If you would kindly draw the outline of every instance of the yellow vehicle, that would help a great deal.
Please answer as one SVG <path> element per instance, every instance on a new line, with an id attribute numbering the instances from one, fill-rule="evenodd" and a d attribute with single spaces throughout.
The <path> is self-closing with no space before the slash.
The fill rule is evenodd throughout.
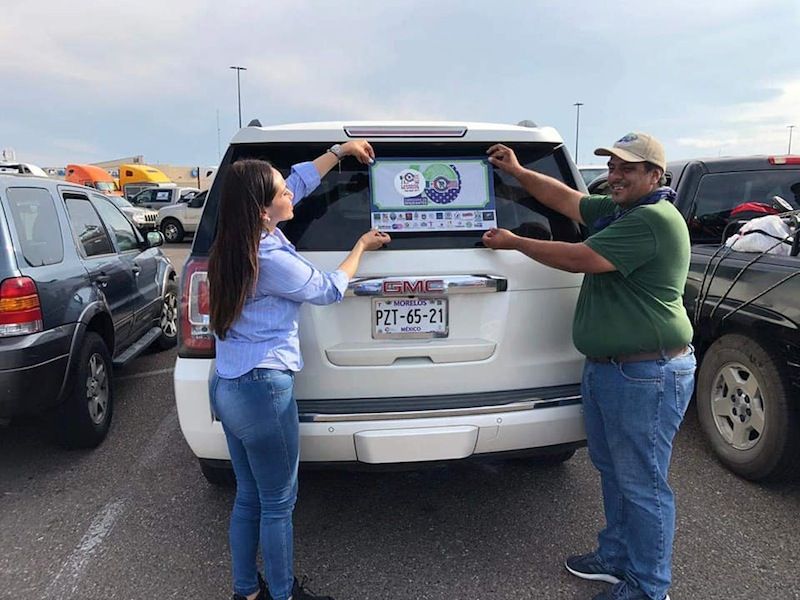
<path id="1" fill-rule="evenodd" d="M 153 187 L 159 187 L 174 186 L 174 183 L 161 171 L 149 165 L 135 164 L 124 164 L 119 167 L 119 184 L 126 198 L 130 198 L 145 189 Z"/>

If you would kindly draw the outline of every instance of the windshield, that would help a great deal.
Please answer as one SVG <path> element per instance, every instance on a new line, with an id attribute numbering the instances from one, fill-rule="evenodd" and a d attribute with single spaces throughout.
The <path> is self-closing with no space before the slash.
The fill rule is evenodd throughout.
<path id="1" fill-rule="evenodd" d="M 113 181 L 99 181 L 95 183 L 95 188 L 99 190 L 105 192 L 116 192 L 120 190 L 119 186 Z"/>
<path id="2" fill-rule="evenodd" d="M 116 206 L 120 208 L 132 207 L 132 204 L 123 198 L 118 196 L 111 196 L 107 198 Z"/>

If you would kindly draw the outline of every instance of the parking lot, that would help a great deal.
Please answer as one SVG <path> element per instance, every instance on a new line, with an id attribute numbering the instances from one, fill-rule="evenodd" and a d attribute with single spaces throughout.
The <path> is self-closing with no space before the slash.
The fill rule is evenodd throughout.
<path id="1" fill-rule="evenodd" d="M 109 438 L 97 450 L 65 452 L 48 441 L 38 420 L 16 421 L 0 431 L 0 526 L 3 551 L 0 555 L 0 598 L 37 597 L 66 600 L 230 597 L 226 524 L 234 491 L 208 486 L 178 428 L 172 385 L 173 352 L 147 353 L 116 374 L 116 414 Z M 297 572 L 315 589 L 341 599 L 468 598 L 588 599 L 605 585 L 574 579 L 561 566 L 566 555 L 591 549 L 602 521 L 599 480 L 583 450 L 561 467 L 536 468 L 523 461 L 486 461 L 400 472 L 303 471 L 295 522 Z M 716 463 L 701 437 L 695 411 L 691 408 L 676 443 L 671 479 L 678 498 L 678 528 L 675 547 L 673 599 L 800 599 L 800 531 L 800 482 L 757 486 L 737 478 Z M 165 248 L 178 269 L 188 253 L 189 243 Z"/>

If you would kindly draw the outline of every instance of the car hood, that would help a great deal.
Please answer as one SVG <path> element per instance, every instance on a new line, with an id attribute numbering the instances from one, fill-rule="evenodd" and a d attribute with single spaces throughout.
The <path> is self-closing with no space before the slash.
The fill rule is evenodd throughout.
<path id="1" fill-rule="evenodd" d="M 144 215 L 157 214 L 157 211 L 142 207 L 130 206 L 132 207 L 122 207 L 121 210 L 126 214 L 130 216 L 139 215 Z"/>

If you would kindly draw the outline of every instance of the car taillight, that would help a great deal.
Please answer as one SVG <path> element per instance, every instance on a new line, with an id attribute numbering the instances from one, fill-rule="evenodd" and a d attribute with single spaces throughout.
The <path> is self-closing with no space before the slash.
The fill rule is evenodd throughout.
<path id="1" fill-rule="evenodd" d="M 0 284 L 0 337 L 23 335 L 42 331 L 43 327 L 41 307 L 36 286 L 33 280 L 28 277 L 17 277 L 3 280 Z"/>
<path id="2" fill-rule="evenodd" d="M 768 163 L 775 165 L 800 165 L 800 156 L 786 155 L 784 156 L 772 156 L 768 157 Z"/>
<path id="3" fill-rule="evenodd" d="M 210 325 L 210 314 L 208 280 L 207 276 L 208 258 L 189 258 L 185 264 L 181 280 L 181 296 L 179 306 L 179 346 L 178 353 L 180 357 L 211 358 L 215 357 L 215 341 Z"/>

